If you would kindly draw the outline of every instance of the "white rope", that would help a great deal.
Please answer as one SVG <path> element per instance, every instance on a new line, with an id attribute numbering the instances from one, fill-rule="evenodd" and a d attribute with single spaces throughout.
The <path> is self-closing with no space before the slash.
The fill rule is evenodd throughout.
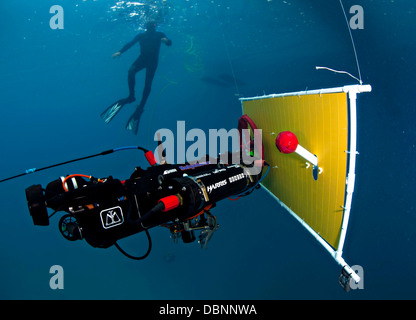
<path id="1" fill-rule="evenodd" d="M 358 81 L 359 81 L 360 84 L 362 84 L 362 81 L 356 77 L 349 73 L 345 71 L 340 71 L 325 67 L 316 66 L 316 68 L 317 70 L 324 69 L 337 73 L 344 74 L 346 74 Z"/>

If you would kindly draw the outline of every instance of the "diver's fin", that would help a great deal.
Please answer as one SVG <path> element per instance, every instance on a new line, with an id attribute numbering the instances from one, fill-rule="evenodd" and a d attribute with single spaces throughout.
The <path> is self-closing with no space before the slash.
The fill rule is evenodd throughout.
<path id="1" fill-rule="evenodd" d="M 106 123 L 109 123 L 113 118 L 120 110 L 124 105 L 132 102 L 136 100 L 133 98 L 128 97 L 128 98 L 121 99 L 115 102 L 102 113 L 101 116 Z"/>
<path id="2" fill-rule="evenodd" d="M 126 125 L 126 130 L 130 130 L 131 131 L 135 134 L 137 134 L 138 130 L 139 123 L 141 116 L 143 112 L 143 109 L 138 109 L 140 110 L 136 110 L 136 111 L 129 119 Z"/>
<path id="3" fill-rule="evenodd" d="M 122 100 L 119 100 L 106 109 L 101 115 L 101 118 L 107 123 L 109 123 L 112 119 L 120 110 L 124 105 L 122 102 Z"/>

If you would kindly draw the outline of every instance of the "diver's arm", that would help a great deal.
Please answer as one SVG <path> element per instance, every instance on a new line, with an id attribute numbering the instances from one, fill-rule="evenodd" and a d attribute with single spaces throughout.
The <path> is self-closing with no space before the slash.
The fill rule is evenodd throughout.
<path id="1" fill-rule="evenodd" d="M 161 38 L 161 41 L 167 45 L 167 46 L 171 46 L 172 45 L 172 41 L 169 39 L 165 37 Z"/>
<path id="2" fill-rule="evenodd" d="M 129 49 L 140 40 L 141 34 L 139 34 L 131 41 L 124 46 L 123 47 L 121 50 L 113 54 L 112 57 L 115 58 L 121 56 L 121 54 L 128 50 Z"/>

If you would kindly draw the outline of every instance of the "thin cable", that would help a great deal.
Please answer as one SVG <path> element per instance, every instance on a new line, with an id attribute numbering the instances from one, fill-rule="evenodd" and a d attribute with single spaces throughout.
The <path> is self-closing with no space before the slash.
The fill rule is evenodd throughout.
<path id="1" fill-rule="evenodd" d="M 230 67 L 234 82 L 235 87 L 237 92 L 237 96 L 240 96 L 239 90 L 235 74 L 233 66 L 231 60 L 228 48 L 226 41 L 225 34 L 219 18 L 219 17 L 216 4 L 213 1 L 215 11 L 219 26 L 220 26 L 222 36 L 226 53 Z"/>
<path id="2" fill-rule="evenodd" d="M 0 180 L 0 183 L 20 177 L 36 172 L 37 172 L 49 169 L 60 166 L 79 161 L 88 159 L 100 156 L 104 156 L 118 151 L 121 151 L 133 149 L 140 150 L 144 152 L 147 152 L 148 150 L 144 148 L 137 146 L 129 146 L 125 147 L 121 147 L 104 151 L 103 152 L 88 156 L 75 159 L 63 162 L 45 167 L 37 169 L 38 168 L 33 168 L 25 170 L 25 172 L 17 175 Z"/>
<path id="3" fill-rule="evenodd" d="M 128 150 L 132 150 L 137 149 L 141 150 L 145 152 L 149 151 L 148 150 L 138 146 L 124 146 L 126 147 L 121 147 L 113 149 L 114 152 Z"/>
<path id="4" fill-rule="evenodd" d="M 150 235 L 147 229 L 144 230 L 147 236 L 148 240 L 148 249 L 146 253 L 142 256 L 140 257 L 136 257 L 131 255 L 126 252 L 116 243 L 115 244 L 116 248 L 124 255 L 129 258 L 135 260 L 142 260 L 146 258 L 150 253 L 152 248 L 152 243 Z"/>
<path id="5" fill-rule="evenodd" d="M 359 80 L 360 84 L 363 84 L 361 74 L 360 67 L 356 50 L 354 41 L 351 30 L 346 13 L 343 5 L 342 0 L 339 0 L 340 2 L 341 7 L 343 11 L 347 26 L 350 36 L 354 52 L 357 66 L 359 76 Z M 358 79 L 354 77 L 354 78 L 358 80 Z"/>
<path id="6" fill-rule="evenodd" d="M 13 179 L 32 173 L 41 171 L 60 166 L 74 162 L 75 162 L 88 159 L 102 155 L 104 155 L 104 153 L 99 153 L 101 154 L 97 154 L 85 157 L 75 159 L 56 164 L 49 166 L 37 169 L 36 168 L 28 169 L 23 173 L 4 179 L 0 180 L 0 183 Z"/>

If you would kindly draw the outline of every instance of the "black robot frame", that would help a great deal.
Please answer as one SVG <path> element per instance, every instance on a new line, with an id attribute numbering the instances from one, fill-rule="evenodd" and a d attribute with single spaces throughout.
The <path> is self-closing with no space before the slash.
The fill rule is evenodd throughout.
<path id="1" fill-rule="evenodd" d="M 200 231 L 198 242 L 204 247 L 218 228 L 217 219 L 210 212 L 217 202 L 230 197 L 246 196 L 258 187 L 262 174 L 262 169 L 253 164 L 247 166 L 243 163 L 228 165 L 211 158 L 206 161 L 182 165 L 173 164 L 153 165 L 144 170 L 137 166 L 129 179 L 121 180 L 110 177 L 98 179 L 91 177 L 85 178 L 80 175 L 74 175 L 63 177 L 51 182 L 44 188 L 40 185 L 33 185 L 26 189 L 26 196 L 30 213 L 35 225 L 47 227 L 51 216 L 58 212 L 66 212 L 59 221 L 59 230 L 65 238 L 71 241 L 85 239 L 92 247 L 107 248 L 114 245 L 127 257 L 139 260 L 147 257 L 151 250 L 151 240 L 148 229 L 158 226 L 163 226 L 169 229 L 174 240 L 181 238 L 186 243 L 195 242 L 195 231 Z M 117 244 L 118 240 L 145 231 L 150 244 L 144 256 L 136 257 L 127 253 Z M 234 155 L 229 154 L 229 160 Z M 49 208 L 54 212 L 48 213 Z"/>

